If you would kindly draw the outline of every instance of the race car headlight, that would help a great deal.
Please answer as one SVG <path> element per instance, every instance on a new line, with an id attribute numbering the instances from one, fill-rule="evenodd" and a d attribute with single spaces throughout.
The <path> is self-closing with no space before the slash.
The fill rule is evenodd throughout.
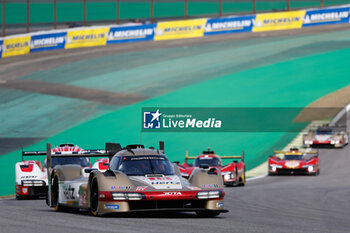
<path id="1" fill-rule="evenodd" d="M 271 169 L 274 173 L 277 169 L 278 168 L 282 168 L 282 166 L 281 165 L 271 164 L 273 165 L 269 165 L 270 167 L 270 171 Z"/>
<path id="2" fill-rule="evenodd" d="M 112 196 L 113 200 L 142 200 L 144 197 L 144 195 L 140 193 L 112 193 Z"/>
<path id="3" fill-rule="evenodd" d="M 230 174 L 226 174 L 225 176 L 224 174 L 224 179 L 227 180 L 228 180 L 232 177 L 231 176 Z"/>
<path id="4" fill-rule="evenodd" d="M 308 172 L 313 172 L 314 169 L 313 166 L 308 166 Z"/>
<path id="5" fill-rule="evenodd" d="M 185 173 L 181 173 L 181 176 L 185 177 L 189 177 L 189 174 Z"/>
<path id="6" fill-rule="evenodd" d="M 219 198 L 221 197 L 221 192 L 219 191 L 207 191 L 205 192 L 198 192 L 197 195 L 197 199 L 204 199 Z"/>
<path id="7" fill-rule="evenodd" d="M 22 186 L 45 186 L 45 182 L 41 180 L 26 180 L 22 181 Z"/>

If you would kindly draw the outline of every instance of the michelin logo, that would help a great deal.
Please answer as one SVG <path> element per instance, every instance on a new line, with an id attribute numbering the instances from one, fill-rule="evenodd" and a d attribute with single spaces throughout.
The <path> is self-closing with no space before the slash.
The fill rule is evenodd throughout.
<path id="1" fill-rule="evenodd" d="M 30 47 L 33 48 L 43 47 L 56 46 L 59 44 L 60 44 L 64 43 L 65 37 L 63 36 L 61 37 L 53 37 L 38 39 L 32 40 L 30 44 Z"/>
<path id="2" fill-rule="evenodd" d="M 127 30 L 110 32 L 108 35 L 108 40 L 114 40 L 132 38 L 145 38 L 145 37 L 153 35 L 154 28 L 147 28 L 145 29 L 131 30 Z"/>
<path id="3" fill-rule="evenodd" d="M 318 13 L 307 15 L 306 16 L 304 19 L 304 23 L 312 23 L 326 21 L 339 21 L 343 19 L 347 19 L 349 16 L 349 11 L 342 11 L 340 12 L 332 12 L 322 13 Z"/>
<path id="4" fill-rule="evenodd" d="M 156 112 L 144 112 L 143 114 L 143 118 L 144 128 L 147 129 L 151 128 L 153 129 L 157 129 L 161 128 L 161 120 L 160 116 L 163 114 L 159 112 L 159 110 L 158 108 Z"/>
<path id="5" fill-rule="evenodd" d="M 207 32 L 214 31 L 218 31 L 228 29 L 239 29 L 245 27 L 250 27 L 252 23 L 252 21 L 250 20 L 234 20 L 232 21 L 220 22 L 210 23 L 206 25 L 205 30 Z"/>

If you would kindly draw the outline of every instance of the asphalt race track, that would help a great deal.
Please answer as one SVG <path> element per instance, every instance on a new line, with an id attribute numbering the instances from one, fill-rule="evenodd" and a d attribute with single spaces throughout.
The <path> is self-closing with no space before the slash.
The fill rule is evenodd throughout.
<path id="1" fill-rule="evenodd" d="M 323 233 L 330 232 L 334 233 L 341 232 L 348 233 L 350 228 L 350 186 L 348 165 L 350 161 L 350 145 L 342 149 L 320 149 L 321 171 L 320 176 L 291 176 L 267 177 L 249 181 L 245 187 L 231 188 L 226 188 L 225 208 L 231 211 L 216 218 L 198 218 L 195 214 L 189 213 L 168 214 L 160 213 L 147 213 L 107 217 L 94 217 L 85 212 L 58 213 L 47 207 L 44 200 L 28 200 L 18 201 L 14 199 L 8 199 L 0 200 L 0 232 L 24 232 L 28 233 L 37 232 L 63 232 L 67 233 L 74 232 L 201 232 L 261 232 L 278 233 L 311 232 Z"/>

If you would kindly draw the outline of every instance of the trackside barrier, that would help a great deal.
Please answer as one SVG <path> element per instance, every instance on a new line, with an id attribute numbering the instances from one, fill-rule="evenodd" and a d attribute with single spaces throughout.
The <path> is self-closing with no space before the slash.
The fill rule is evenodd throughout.
<path id="1" fill-rule="evenodd" d="M 233 16 L 218 18 L 185 20 L 166 22 L 162 22 L 151 24 L 133 24 L 118 26 L 114 25 L 98 27 L 84 27 L 71 29 L 46 31 L 12 36 L 0 38 L 0 57 L 2 58 L 49 50 L 78 48 L 82 47 L 103 46 L 107 44 L 136 42 L 143 41 L 152 41 L 191 38 L 230 33 L 272 31 L 277 30 L 298 29 L 304 27 L 332 24 L 349 23 L 350 17 L 350 5 L 344 5 L 340 6 L 318 9 L 311 9 L 295 11 L 255 14 L 257 15 Z"/>

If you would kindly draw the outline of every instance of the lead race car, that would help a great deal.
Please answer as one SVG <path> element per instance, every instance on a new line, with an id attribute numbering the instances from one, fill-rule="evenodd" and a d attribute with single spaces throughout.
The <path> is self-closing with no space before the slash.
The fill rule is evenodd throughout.
<path id="1" fill-rule="evenodd" d="M 244 150 L 241 155 L 225 156 L 220 156 L 215 153 L 215 151 L 209 149 L 205 151 L 200 155 L 196 157 L 189 157 L 187 150 L 185 156 L 185 162 L 182 164 L 178 164 L 182 177 L 189 178 L 196 169 L 200 167 L 208 169 L 215 168 L 221 171 L 222 179 L 226 186 L 244 186 L 246 181 L 245 171 L 244 156 Z M 240 159 L 240 161 L 234 160 L 231 164 L 223 165 L 222 159 Z M 188 160 L 194 160 L 194 164 L 188 163 Z"/>
<path id="2" fill-rule="evenodd" d="M 169 162 L 168 158 L 164 154 L 164 143 L 160 143 L 160 149 L 145 149 L 143 145 L 130 145 L 123 148 L 117 143 L 106 143 L 105 153 L 111 160 L 107 171 L 102 172 L 92 168 L 84 170 L 90 172 L 89 177 L 84 176 L 82 167 L 78 165 L 58 165 L 48 174 L 49 178 L 48 205 L 58 211 L 63 210 L 67 207 L 90 210 L 93 215 L 98 215 L 114 213 L 156 210 L 196 212 L 200 216 L 216 216 L 223 212 L 229 212 L 224 207 L 224 195 L 223 184 L 220 171 L 215 168 L 208 170 L 197 168 L 192 174 L 189 180 L 182 178 L 177 166 Z M 101 156 L 101 154 L 87 153 L 83 154 L 62 155 L 68 157 L 90 157 Z M 48 163 L 58 155 L 50 154 L 50 147 L 48 143 L 47 159 Z"/>
<path id="3" fill-rule="evenodd" d="M 312 147 L 327 146 L 331 146 L 335 148 L 342 148 L 349 143 L 349 135 L 345 127 L 331 127 L 327 125 L 323 125 L 325 126 L 319 126 L 316 130 L 312 129 L 307 133 L 303 135 L 303 141 L 304 147 Z"/>
<path id="4" fill-rule="evenodd" d="M 47 162 L 45 158 L 44 162 L 42 166 L 40 161 L 36 160 L 24 160 L 23 157 L 28 156 L 45 156 L 47 151 L 22 151 L 22 161 L 15 164 L 15 168 L 16 186 L 16 199 L 21 199 L 29 197 L 45 197 L 47 194 L 48 185 L 47 174 Z M 91 150 L 84 150 L 78 146 L 70 143 L 61 144 L 53 148 L 52 149 L 51 153 L 57 155 L 51 162 L 51 168 L 57 165 L 72 164 L 77 164 L 83 168 L 84 170 L 91 167 L 91 163 L 89 159 L 85 157 L 65 157 L 60 155 L 72 154 L 76 154 L 91 153 L 92 151 L 95 153 L 102 153 L 105 151 Z M 103 158 L 98 160 L 94 163 L 93 167 L 98 169 L 102 171 L 106 170 L 108 166 L 108 158 Z M 90 175 L 87 173 L 83 173 L 87 176 Z"/>
<path id="5" fill-rule="evenodd" d="M 311 150 L 309 149 L 302 152 L 297 148 L 292 147 L 289 151 L 274 151 L 273 155 L 269 157 L 268 162 L 268 175 L 294 174 L 317 175 L 320 173 L 320 161 L 318 155 L 318 151 Z M 281 158 L 280 156 L 284 156 Z"/>

